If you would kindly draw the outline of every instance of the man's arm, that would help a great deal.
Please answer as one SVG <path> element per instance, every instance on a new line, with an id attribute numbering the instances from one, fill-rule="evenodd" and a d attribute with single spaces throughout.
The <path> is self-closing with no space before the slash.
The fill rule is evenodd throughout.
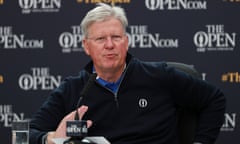
<path id="1" fill-rule="evenodd" d="M 35 138 L 30 140 L 30 143 L 33 144 L 54 144 L 52 140 L 54 138 L 65 138 L 66 136 L 66 122 L 74 120 L 75 115 L 76 111 L 73 111 L 63 118 L 63 119 L 58 126 L 59 127 L 55 130 L 57 131 L 42 132 L 33 128 L 29 129 L 31 130 L 31 138 L 35 137 Z M 78 110 L 79 116 L 81 120 L 82 118 L 86 112 L 87 112 L 88 108 L 87 106 L 81 106 Z M 92 122 L 91 120 L 87 120 L 87 124 L 89 128 L 92 124 Z"/>

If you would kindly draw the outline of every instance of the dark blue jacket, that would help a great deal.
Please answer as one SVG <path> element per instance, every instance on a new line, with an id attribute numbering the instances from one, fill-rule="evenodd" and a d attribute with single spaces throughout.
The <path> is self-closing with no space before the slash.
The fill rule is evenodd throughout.
<path id="1" fill-rule="evenodd" d="M 80 105 L 87 105 L 89 108 L 87 113 L 85 114 L 84 119 L 93 121 L 93 125 L 89 130 L 88 134 L 91 136 L 105 136 L 113 144 L 177 144 L 177 108 L 182 107 L 196 111 L 199 117 L 199 123 L 196 134 L 195 141 L 202 142 L 209 144 L 214 142 L 218 134 L 224 118 L 225 103 L 225 99 L 222 92 L 214 86 L 206 82 L 192 77 L 182 72 L 178 71 L 173 68 L 168 68 L 165 62 L 144 62 L 139 60 L 128 54 L 127 59 L 127 67 L 124 73 L 124 77 L 116 94 L 107 89 L 96 82 L 94 84 L 83 98 Z M 58 88 L 54 90 L 40 109 L 33 117 L 30 126 L 30 144 L 41 144 L 41 138 L 46 132 L 56 130 L 58 125 L 65 115 L 75 110 L 79 97 L 79 95 L 89 77 L 89 75 L 92 71 L 92 62 L 90 62 L 80 74 L 79 76 L 73 77 L 67 77 Z"/>

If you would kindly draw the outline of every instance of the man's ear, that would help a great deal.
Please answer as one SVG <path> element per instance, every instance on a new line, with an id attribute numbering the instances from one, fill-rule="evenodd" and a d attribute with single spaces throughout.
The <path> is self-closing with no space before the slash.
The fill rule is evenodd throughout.
<path id="1" fill-rule="evenodd" d="M 126 36 L 126 46 L 128 52 L 129 46 L 129 39 L 127 35 Z"/>
<path id="2" fill-rule="evenodd" d="M 82 46 L 86 54 L 89 55 L 88 44 L 86 39 L 84 38 L 82 41 Z"/>

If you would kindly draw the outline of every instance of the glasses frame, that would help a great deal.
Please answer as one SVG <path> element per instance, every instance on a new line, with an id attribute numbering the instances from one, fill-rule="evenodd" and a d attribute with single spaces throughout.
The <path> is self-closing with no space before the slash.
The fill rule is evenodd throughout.
<path id="1" fill-rule="evenodd" d="M 106 36 L 102 36 L 90 37 L 86 37 L 86 39 L 89 39 L 93 41 L 98 44 L 105 44 L 108 40 L 110 37 L 111 42 L 118 43 L 122 41 L 126 35 L 127 34 L 112 34 L 114 35 Z"/>

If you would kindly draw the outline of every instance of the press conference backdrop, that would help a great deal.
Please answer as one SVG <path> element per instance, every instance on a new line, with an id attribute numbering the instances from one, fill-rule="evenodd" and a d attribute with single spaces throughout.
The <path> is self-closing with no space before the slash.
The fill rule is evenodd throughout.
<path id="1" fill-rule="evenodd" d="M 202 79 L 206 80 L 216 85 L 222 89 L 226 95 L 227 99 L 227 110 L 225 114 L 225 120 L 216 144 L 239 144 L 240 140 L 239 113 L 240 107 L 239 103 L 240 99 L 240 27 L 240 0 L 127 0 L 22 0 L 0 0 L 0 144 L 11 144 L 11 122 L 23 119 L 28 119 L 40 106 L 49 95 L 52 90 L 57 87 L 64 78 L 70 75 L 78 75 L 79 72 L 89 60 L 83 51 L 81 45 L 82 33 L 79 26 L 80 22 L 87 11 L 94 7 L 97 2 L 105 2 L 111 4 L 119 5 L 126 9 L 129 25 L 127 29 L 130 51 L 135 56 L 147 61 L 175 61 L 193 65 L 202 75 Z"/>

